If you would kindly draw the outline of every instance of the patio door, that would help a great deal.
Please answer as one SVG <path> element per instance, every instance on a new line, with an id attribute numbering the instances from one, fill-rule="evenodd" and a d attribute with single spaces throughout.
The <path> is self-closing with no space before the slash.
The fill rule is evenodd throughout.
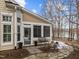
<path id="1" fill-rule="evenodd" d="M 24 27 L 24 45 L 32 44 L 31 43 L 31 28 Z"/>

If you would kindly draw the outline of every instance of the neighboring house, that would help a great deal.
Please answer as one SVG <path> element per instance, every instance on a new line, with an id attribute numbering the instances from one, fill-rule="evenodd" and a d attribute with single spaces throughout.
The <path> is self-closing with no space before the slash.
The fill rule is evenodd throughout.
<path id="1" fill-rule="evenodd" d="M 62 38 L 68 38 L 69 36 L 68 37 L 69 33 L 67 29 L 60 29 L 56 28 L 55 30 L 54 28 L 54 37 L 59 38 L 57 37 Z M 59 36 L 58 37 L 58 35 L 59 35 Z"/>
<path id="2" fill-rule="evenodd" d="M 59 37 L 62 38 L 67 38 L 68 40 L 69 36 L 70 35 L 70 39 L 77 40 L 77 32 L 79 32 L 79 30 L 78 30 L 74 28 L 75 29 L 70 29 L 70 33 L 69 35 L 69 29 L 60 29 L 60 30 L 59 32 L 57 28 L 55 29 L 54 30 L 54 37 L 58 37 L 58 33 L 59 33 Z"/>
<path id="3" fill-rule="evenodd" d="M 23 44 L 23 46 L 32 45 L 34 45 L 34 41 L 39 41 L 38 39 L 42 37 L 46 39 L 47 41 L 48 39 L 49 44 L 52 40 L 52 24 L 48 21 L 40 16 L 37 15 L 33 13 L 26 10 L 20 6 L 13 0 L 9 1 L 11 0 L 0 0 L 0 50 L 3 50 L 12 49 L 16 46 L 17 48 L 17 44 L 20 42 L 24 43 Z"/>

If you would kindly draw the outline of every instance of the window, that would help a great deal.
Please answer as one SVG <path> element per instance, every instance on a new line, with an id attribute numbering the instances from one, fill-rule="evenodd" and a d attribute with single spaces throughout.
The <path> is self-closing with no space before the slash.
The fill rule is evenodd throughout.
<path id="1" fill-rule="evenodd" d="M 10 42 L 11 40 L 11 25 L 3 25 L 3 42 Z"/>
<path id="2" fill-rule="evenodd" d="M 28 37 L 29 31 L 29 29 L 25 28 L 24 29 L 24 37 Z"/>
<path id="3" fill-rule="evenodd" d="M 12 18 L 11 16 L 3 16 L 3 21 L 9 21 L 10 22 Z"/>
<path id="4" fill-rule="evenodd" d="M 44 26 L 44 31 L 43 31 L 44 33 L 44 37 L 50 37 L 50 27 L 48 26 Z"/>
<path id="5" fill-rule="evenodd" d="M 17 17 L 17 22 L 20 23 L 21 22 L 21 18 Z"/>
<path id="6" fill-rule="evenodd" d="M 20 25 L 18 25 L 17 28 L 17 41 L 20 41 Z"/>
<path id="7" fill-rule="evenodd" d="M 34 37 L 41 37 L 41 26 L 36 26 L 35 24 L 34 29 Z"/>

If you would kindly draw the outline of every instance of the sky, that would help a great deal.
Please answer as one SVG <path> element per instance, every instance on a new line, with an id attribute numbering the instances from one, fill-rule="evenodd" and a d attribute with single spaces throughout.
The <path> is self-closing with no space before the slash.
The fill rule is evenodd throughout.
<path id="1" fill-rule="evenodd" d="M 40 14 L 41 13 L 41 9 L 43 1 L 44 0 L 16 0 L 16 2 L 17 2 L 22 6 L 27 9 L 35 13 Z M 67 3 L 69 3 L 67 1 L 69 0 L 59 0 L 62 1 L 63 5 L 64 3 L 64 8 L 65 10 L 68 9 Z M 71 8 L 76 9 L 74 7 Z M 57 1 L 55 0 L 54 0 L 52 1 Z M 74 0 L 74 1 L 75 1 L 76 0 Z"/>
<path id="2" fill-rule="evenodd" d="M 17 4 L 19 4 L 23 7 L 30 11 L 32 11 L 32 12 L 37 14 L 40 15 L 41 15 L 41 11 L 43 10 L 41 10 L 42 4 L 44 0 L 17 0 L 15 1 L 19 3 Z M 63 10 L 69 10 L 69 6 L 68 3 L 69 5 L 68 1 L 70 0 L 59 0 L 61 2 L 62 2 L 63 5 L 62 6 L 60 5 L 62 8 L 63 6 Z M 70 12 L 75 13 L 75 11 L 73 10 L 77 9 L 73 6 L 71 7 L 72 11 Z M 69 12 L 67 11 L 63 11 L 64 13 L 61 15 L 67 14 L 65 15 L 69 15 Z M 58 1 L 58 0 L 51 0 L 54 1 Z M 58 4 L 56 3 L 57 6 L 60 6 Z M 77 0 L 72 0 L 75 1 Z M 67 27 L 69 27 L 68 25 Z M 54 14 L 54 13 L 53 12 L 53 14 Z M 65 18 L 64 17 L 64 19 L 65 19 Z"/>
<path id="3" fill-rule="evenodd" d="M 36 0 L 38 1 L 34 0 L 16 0 L 16 2 L 17 2 L 22 6 L 30 11 L 34 12 L 35 13 L 40 14 L 42 4 L 42 0 Z"/>

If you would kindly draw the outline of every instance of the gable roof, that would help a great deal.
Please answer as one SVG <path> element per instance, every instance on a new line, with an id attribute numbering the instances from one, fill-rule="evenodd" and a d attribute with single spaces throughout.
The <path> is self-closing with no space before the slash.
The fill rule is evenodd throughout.
<path id="1" fill-rule="evenodd" d="M 5 3 L 10 3 L 16 5 L 14 6 L 18 5 L 23 11 L 28 13 L 41 19 L 51 24 L 53 23 L 51 22 L 47 19 L 46 18 L 39 15 L 28 10 L 21 6 L 14 0 L 5 0 Z"/>
<path id="2" fill-rule="evenodd" d="M 20 7 L 22 7 L 21 8 L 23 11 L 28 13 L 41 19 L 51 24 L 52 24 L 49 20 L 41 16 L 30 11 L 19 5 L 15 0 L 5 0 L 6 3 L 10 3 L 16 5 L 18 5 Z"/>
<path id="3" fill-rule="evenodd" d="M 30 14 L 43 20 L 44 21 L 48 22 L 48 23 L 52 24 L 49 20 L 39 15 L 28 10 L 24 8 L 22 8 L 22 10 Z"/>

